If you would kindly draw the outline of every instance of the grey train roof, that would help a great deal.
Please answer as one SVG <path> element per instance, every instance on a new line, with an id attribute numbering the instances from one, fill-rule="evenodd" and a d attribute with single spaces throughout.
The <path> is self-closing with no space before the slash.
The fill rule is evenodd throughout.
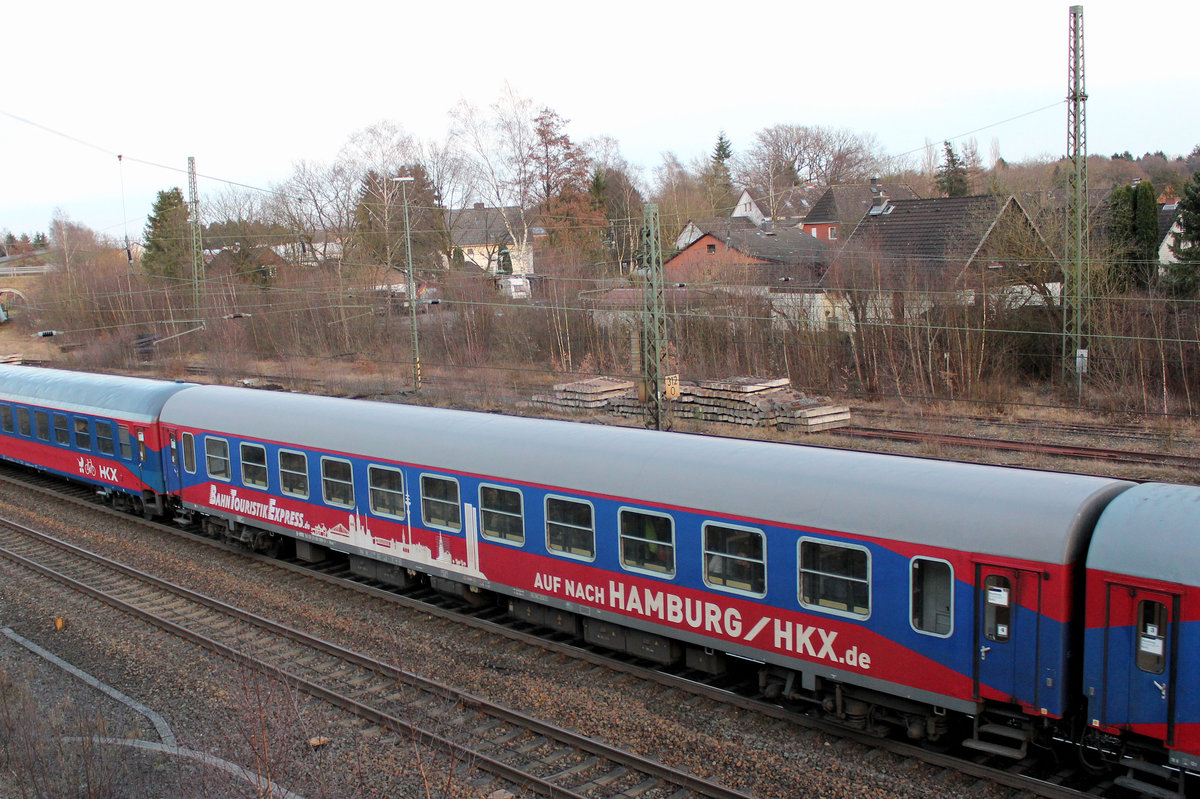
<path id="1" fill-rule="evenodd" d="M 66 410 L 111 417 L 117 415 L 137 421 L 150 422 L 156 420 L 166 398 L 196 384 L 101 374 L 94 374 L 26 366 L 0 365 L 0 400 L 23 402 L 36 405 L 52 404 Z"/>
<path id="2" fill-rule="evenodd" d="M 1200 586 L 1200 487 L 1173 484 L 1149 483 L 1134 487 L 1116 498 L 1105 511 L 1096 529 L 1088 557 L 1088 568 L 1193 586 Z"/>
<path id="3" fill-rule="evenodd" d="M 171 397 L 164 408 L 163 421 L 323 449 L 559 488 L 695 508 L 705 511 L 1051 563 L 1071 562 L 1080 556 L 1088 532 L 1106 501 L 1132 484 L 1117 480 L 752 441 L 668 433 L 618 427 L 202 385 Z"/>

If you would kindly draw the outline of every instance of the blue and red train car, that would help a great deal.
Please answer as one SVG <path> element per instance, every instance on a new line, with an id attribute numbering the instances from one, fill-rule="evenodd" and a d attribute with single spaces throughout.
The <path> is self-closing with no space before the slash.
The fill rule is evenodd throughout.
<path id="1" fill-rule="evenodd" d="M 161 491 L 161 499 L 142 503 L 202 520 L 208 529 L 261 546 L 292 540 L 303 555 L 343 552 L 357 572 L 398 584 L 425 582 L 470 601 L 503 603 L 515 615 L 642 658 L 713 672 L 753 663 L 765 694 L 818 704 L 844 724 L 880 731 L 899 727 L 916 739 L 936 740 L 965 732 L 967 746 L 1016 757 L 1030 745 L 1070 737 L 1090 750 L 1151 760 L 1171 777 L 1200 768 L 1194 678 L 1182 665 L 1195 656 L 1195 593 L 1200 564 L 1177 553 L 1196 537 L 1200 489 L 864 453 L 213 386 L 130 381 L 130 397 L 89 412 L 149 441 L 141 491 Z M 0 366 L 0 407 L 30 405 L 20 398 L 42 386 L 125 380 Z M 3 456 L 43 468 L 62 454 L 4 430 Z M 1144 695 L 1161 682 L 1167 716 L 1146 715 Z M 48 396 L 41 397 L 48 414 L 66 412 Z M 1163 666 L 1143 683 L 1133 672 Z"/>

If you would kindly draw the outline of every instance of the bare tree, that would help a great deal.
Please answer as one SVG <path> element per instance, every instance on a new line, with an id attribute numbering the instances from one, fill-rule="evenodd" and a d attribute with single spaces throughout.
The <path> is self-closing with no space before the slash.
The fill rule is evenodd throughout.
<path id="1" fill-rule="evenodd" d="M 516 246 L 528 253 L 532 240 L 532 222 L 530 214 L 537 202 L 538 176 L 531 154 L 537 140 L 534 124 L 534 103 L 518 94 L 508 85 L 502 95 L 490 108 L 488 115 L 463 100 L 451 113 L 451 141 L 466 160 L 475 192 L 486 202 L 498 208 L 505 209 L 504 218 L 508 233 Z"/>

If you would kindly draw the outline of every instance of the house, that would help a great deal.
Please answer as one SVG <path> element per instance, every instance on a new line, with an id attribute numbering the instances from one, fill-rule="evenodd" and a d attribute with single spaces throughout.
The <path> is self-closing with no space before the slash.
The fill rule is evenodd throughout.
<path id="1" fill-rule="evenodd" d="M 730 224 L 726 230 L 706 232 L 663 265 L 666 283 L 703 290 L 716 294 L 756 299 L 767 304 L 774 324 L 784 326 L 800 324 L 807 327 L 815 318 L 823 324 L 833 313 L 821 284 L 833 251 L 827 245 L 794 227 L 774 230 L 762 230 L 746 225 Z"/>
<path id="2" fill-rule="evenodd" d="M 840 185 L 827 187 L 803 219 L 803 229 L 813 237 L 825 242 L 833 243 L 843 239 L 866 214 L 872 206 L 890 200 L 917 199 L 918 195 L 906 184 L 883 184 L 873 177 L 869 185 Z"/>
<path id="3" fill-rule="evenodd" d="M 993 311 L 1056 305 L 1063 281 L 1056 257 L 1025 209 L 1013 196 L 971 196 L 887 201 L 872 207 L 850 234 L 824 285 L 840 296 L 850 316 L 860 323 L 866 313 L 874 320 L 910 319 L 926 313 L 936 305 L 975 306 Z"/>
<path id="4" fill-rule="evenodd" d="M 449 211 L 447 221 L 456 262 L 460 252 L 463 264 L 468 264 L 490 273 L 533 274 L 533 238 L 540 234 L 540 229 L 531 229 L 530 241 L 516 241 L 514 231 L 519 233 L 524 230 L 525 219 L 523 211 L 517 206 L 491 207 L 476 202 L 472 208 Z"/>
<path id="5" fill-rule="evenodd" d="M 1160 203 L 1158 217 L 1158 260 L 1161 273 L 1167 266 L 1175 263 L 1179 260 L 1171 250 L 1171 246 L 1177 242 L 1179 236 L 1182 232 L 1182 213 L 1178 205 L 1178 200 Z"/>

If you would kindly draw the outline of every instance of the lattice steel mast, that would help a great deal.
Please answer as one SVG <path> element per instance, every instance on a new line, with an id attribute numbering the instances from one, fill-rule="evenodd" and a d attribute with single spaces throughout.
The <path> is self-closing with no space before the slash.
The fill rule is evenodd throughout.
<path id="1" fill-rule="evenodd" d="M 641 354 L 647 426 L 659 430 L 669 427 L 667 418 L 669 411 L 665 390 L 665 381 L 667 370 L 666 322 L 664 304 L 663 268 L 658 209 L 657 204 L 647 204 L 644 210 L 641 256 L 644 273 Z"/>
<path id="2" fill-rule="evenodd" d="M 1087 155 L 1086 136 L 1086 99 L 1084 64 L 1083 6 L 1071 6 L 1070 12 L 1068 123 L 1068 171 L 1067 175 L 1063 289 L 1063 361 L 1065 374 L 1074 374 L 1078 393 L 1081 397 L 1083 376 L 1087 369 L 1091 308 L 1091 280 L 1089 256 Z"/>
<path id="3" fill-rule="evenodd" d="M 194 312 L 196 320 L 202 320 L 201 309 L 201 284 L 204 269 L 196 169 L 194 157 L 188 157 L 188 168 L 192 274 Z"/>

